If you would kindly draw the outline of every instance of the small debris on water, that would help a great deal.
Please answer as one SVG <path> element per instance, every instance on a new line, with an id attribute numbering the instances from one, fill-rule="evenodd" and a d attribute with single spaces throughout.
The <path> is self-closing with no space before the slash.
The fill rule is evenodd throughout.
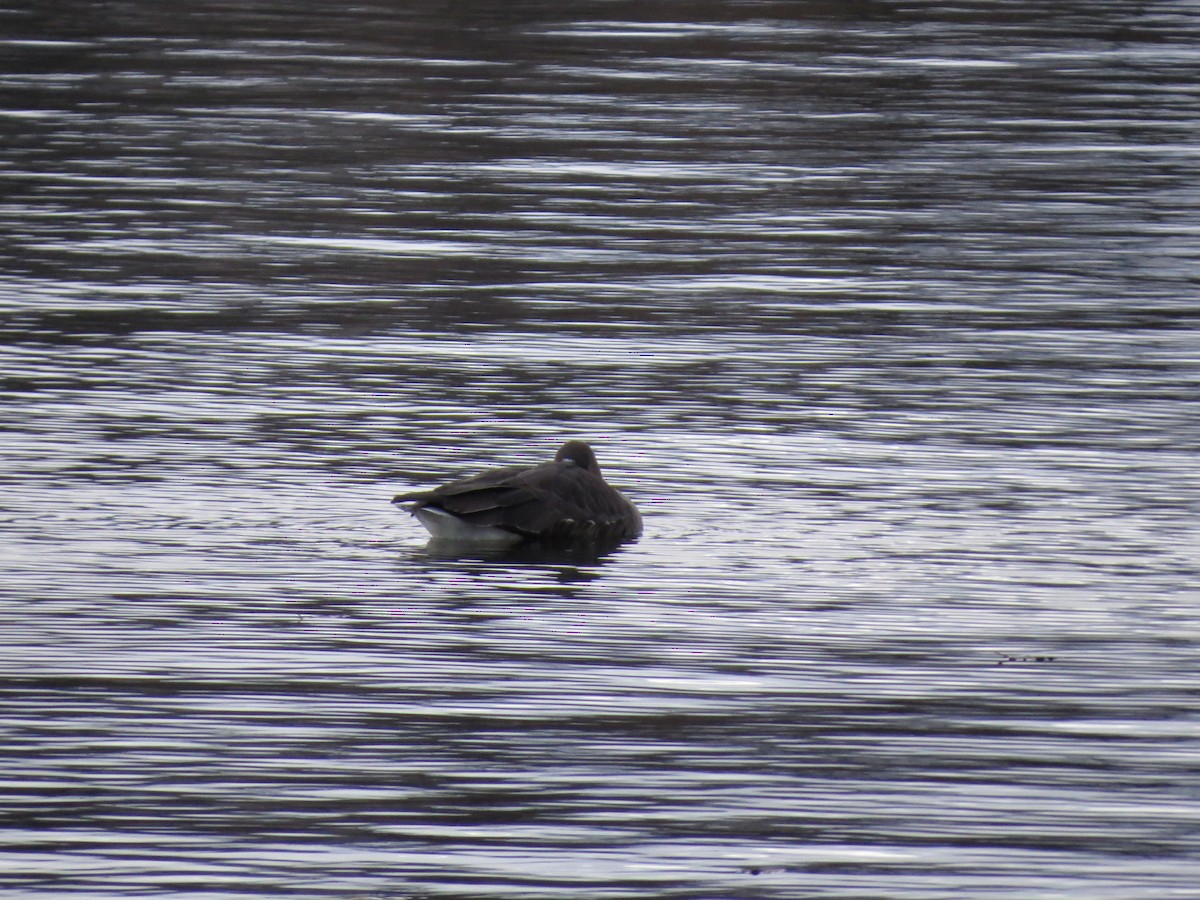
<path id="1" fill-rule="evenodd" d="M 997 667 L 1012 663 L 1046 663 L 1055 661 L 1057 657 L 1051 656 L 1015 656 L 1001 653 L 999 654 L 1002 658 L 996 663 Z"/>

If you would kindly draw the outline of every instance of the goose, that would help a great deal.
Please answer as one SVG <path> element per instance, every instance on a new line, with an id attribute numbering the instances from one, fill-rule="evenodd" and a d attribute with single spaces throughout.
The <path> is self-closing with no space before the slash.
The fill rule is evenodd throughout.
<path id="1" fill-rule="evenodd" d="M 397 495 L 392 502 L 407 509 L 430 533 L 434 539 L 505 546 L 537 542 L 552 544 L 615 544 L 641 535 L 642 518 L 633 503 L 604 480 L 592 449 L 585 441 L 571 440 L 563 444 L 552 461 L 532 466 L 513 466 L 497 468 L 426 491 L 416 491 Z"/>

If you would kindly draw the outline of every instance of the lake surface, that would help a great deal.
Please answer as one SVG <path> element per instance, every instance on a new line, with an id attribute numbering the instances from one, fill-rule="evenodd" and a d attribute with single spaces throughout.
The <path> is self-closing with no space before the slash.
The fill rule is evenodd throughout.
<path id="1" fill-rule="evenodd" d="M 228 898 L 1114 898 L 1195 897 L 1200 861 L 1200 190 L 1200 3 L 870 2 L 319 4 L 203 0 L 183 5 L 129 1 L 0 7 L 0 387 L 3 397 L 0 521 L 0 896 Z M 542 461 L 567 437 L 591 440 L 606 475 L 642 507 L 645 537 L 605 556 L 441 553 L 390 497 L 497 465 Z"/>

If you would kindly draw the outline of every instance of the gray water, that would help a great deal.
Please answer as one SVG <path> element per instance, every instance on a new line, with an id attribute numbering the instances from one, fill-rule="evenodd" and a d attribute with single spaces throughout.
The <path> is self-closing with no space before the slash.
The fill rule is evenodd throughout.
<path id="1" fill-rule="evenodd" d="M 1200 6 L 1192 2 L 735 3 L 150 3 L 0 6 L 0 374 L 4 408 L 0 505 L 0 895 L 7 897 L 675 898 L 1160 898 L 1200 896 L 1200 535 L 1200 251 Z M 391 495 L 498 465 L 543 461 L 568 437 L 591 440 L 607 476 L 642 507 L 645 537 L 605 555 L 492 557 L 427 549 L 420 525 L 390 505 Z"/>

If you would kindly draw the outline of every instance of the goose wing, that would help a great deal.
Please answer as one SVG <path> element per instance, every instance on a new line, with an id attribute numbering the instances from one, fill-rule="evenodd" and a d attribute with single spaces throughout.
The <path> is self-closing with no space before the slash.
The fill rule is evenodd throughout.
<path id="1" fill-rule="evenodd" d="M 420 506 L 439 508 L 474 526 L 502 528 L 528 537 L 540 537 L 586 527 L 635 535 L 640 532 L 640 518 L 630 502 L 597 475 L 569 462 L 553 462 L 531 467 L 511 467 L 493 470 L 448 484 L 431 491 L 409 493 L 396 497 L 394 502 L 413 502 Z"/>

